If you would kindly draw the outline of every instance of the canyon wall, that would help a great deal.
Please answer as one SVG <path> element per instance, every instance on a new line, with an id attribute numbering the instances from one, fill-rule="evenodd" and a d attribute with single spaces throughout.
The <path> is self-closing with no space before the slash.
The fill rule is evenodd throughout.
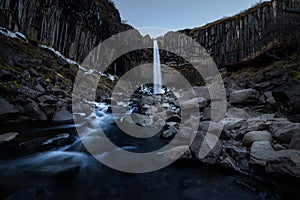
<path id="1" fill-rule="evenodd" d="M 67 57 L 77 61 L 82 61 L 89 52 L 92 49 L 99 43 L 112 35 L 132 28 L 128 25 L 122 24 L 119 13 L 111 0 L 0 0 L 0 27 L 4 27 L 14 32 L 18 31 L 24 34 L 30 39 L 42 42 L 53 47 Z"/>
<path id="2" fill-rule="evenodd" d="M 284 47 L 289 43 L 299 43 L 300 29 L 300 0 L 274 0 L 263 3 L 232 17 L 222 19 L 199 28 L 187 29 L 180 31 L 191 37 L 201 44 L 205 48 L 207 49 L 219 67 L 234 65 L 253 59 L 267 51 L 284 43 Z"/>

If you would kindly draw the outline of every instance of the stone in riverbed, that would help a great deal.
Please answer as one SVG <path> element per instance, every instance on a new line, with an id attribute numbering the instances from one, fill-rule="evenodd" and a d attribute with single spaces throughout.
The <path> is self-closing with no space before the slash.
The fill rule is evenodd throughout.
<path id="1" fill-rule="evenodd" d="M 300 123 L 294 123 L 286 125 L 285 125 L 275 132 L 275 137 L 279 140 L 286 143 L 290 143 L 291 139 L 292 139 L 293 135 L 300 133 Z"/>
<path id="2" fill-rule="evenodd" d="M 270 132 L 266 131 L 251 131 L 253 132 L 249 132 L 244 135 L 243 140 L 243 144 L 248 147 L 250 147 L 251 146 L 253 142 L 260 141 L 265 141 L 272 142 L 272 136 Z"/>
<path id="3" fill-rule="evenodd" d="M 12 140 L 16 138 L 16 137 L 20 134 L 16 132 L 12 132 L 10 133 L 1 134 L 0 137 L 0 144 L 3 142 L 7 142 Z"/>
<path id="4" fill-rule="evenodd" d="M 243 89 L 245 90 L 240 90 L 232 92 L 230 95 L 230 100 L 229 100 L 231 104 L 244 104 L 255 103 L 259 102 L 260 95 L 259 92 L 253 89 Z"/>
<path id="5" fill-rule="evenodd" d="M 71 121 L 73 120 L 73 116 L 69 111 L 65 109 L 62 109 L 54 113 L 52 120 L 52 121 L 59 122 Z"/>

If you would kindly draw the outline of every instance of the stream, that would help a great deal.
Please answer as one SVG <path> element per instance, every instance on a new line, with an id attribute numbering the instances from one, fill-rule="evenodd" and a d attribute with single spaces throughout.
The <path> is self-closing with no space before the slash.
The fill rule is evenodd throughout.
<path id="1" fill-rule="evenodd" d="M 77 134 L 74 124 L 61 124 L 42 123 L 38 124 L 27 124 L 17 126 L 13 125 L 5 127 L 0 131 L 19 131 L 19 136 L 14 140 L 1 145 L 0 150 L 0 199 L 108 199 L 214 199 L 280 199 L 280 194 L 266 182 L 260 181 L 250 176 L 245 176 L 236 172 L 228 171 L 217 167 L 205 166 L 193 159 L 185 160 L 179 160 L 165 168 L 154 172 L 141 174 L 131 174 L 117 171 L 102 164 L 94 158 L 86 151 Z M 97 110 L 98 119 L 108 137 L 121 148 L 129 151 L 138 152 L 151 151 L 166 145 L 168 141 L 160 139 L 157 135 L 147 139 L 137 139 L 124 135 L 120 129 L 115 125 L 113 115 L 107 112 L 107 106 L 100 105 Z"/>

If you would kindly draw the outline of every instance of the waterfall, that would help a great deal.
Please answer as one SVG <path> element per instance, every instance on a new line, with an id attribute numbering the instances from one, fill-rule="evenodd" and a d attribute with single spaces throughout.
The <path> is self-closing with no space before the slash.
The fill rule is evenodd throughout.
<path id="1" fill-rule="evenodd" d="M 161 68 L 160 55 L 158 45 L 156 40 L 154 40 L 153 57 L 154 61 L 153 62 L 153 72 L 154 80 L 153 84 L 154 90 L 154 94 L 162 94 L 162 77 Z"/>

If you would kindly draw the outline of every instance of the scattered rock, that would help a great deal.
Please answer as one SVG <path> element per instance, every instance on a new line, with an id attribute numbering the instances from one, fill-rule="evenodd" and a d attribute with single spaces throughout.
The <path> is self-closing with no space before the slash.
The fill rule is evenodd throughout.
<path id="1" fill-rule="evenodd" d="M 245 90 L 240 90 L 232 92 L 230 95 L 229 102 L 232 104 L 244 104 L 255 103 L 259 102 L 260 95 L 259 92 L 253 89 L 243 89 Z"/>
<path id="2" fill-rule="evenodd" d="M 272 142 L 272 136 L 270 132 L 266 131 L 251 131 L 253 132 L 249 132 L 244 135 L 243 140 L 243 144 L 248 147 L 250 147 L 251 146 L 253 142 L 260 141 L 265 141 Z"/>

